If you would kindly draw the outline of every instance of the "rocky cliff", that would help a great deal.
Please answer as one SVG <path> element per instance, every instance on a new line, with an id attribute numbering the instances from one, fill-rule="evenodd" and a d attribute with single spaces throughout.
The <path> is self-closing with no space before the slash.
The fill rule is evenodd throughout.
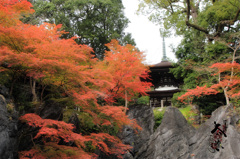
<path id="1" fill-rule="evenodd" d="M 235 112 L 232 106 L 223 106 L 214 111 L 211 118 L 203 124 L 197 130 L 189 124 L 176 107 L 168 107 L 165 112 L 162 122 L 155 132 L 153 132 L 154 120 L 152 108 L 144 105 L 136 105 L 131 107 L 127 113 L 130 118 L 136 119 L 138 123 L 143 129 L 137 133 L 130 127 L 127 125 L 119 136 L 125 144 L 133 145 L 133 148 L 123 157 L 126 159 L 197 159 L 240 159 L 240 135 L 236 128 L 236 124 L 240 118 Z M 17 134 L 21 134 L 17 129 L 18 115 L 11 107 L 11 103 L 6 92 L 3 87 L 0 87 L 0 159 L 13 159 L 17 158 L 18 144 L 18 138 Z M 222 146 L 225 148 L 212 154 L 208 149 L 210 132 L 214 127 L 214 120 L 218 123 L 222 124 L 223 120 L 227 120 L 227 137 L 223 137 Z M 99 158 L 116 158 L 116 156 L 110 156 L 100 155 Z"/>
<path id="2" fill-rule="evenodd" d="M 148 141 L 150 137 L 153 133 L 154 121 L 154 117 L 153 113 L 152 108 L 146 105 L 132 105 L 134 106 L 130 106 L 128 111 L 127 114 L 131 119 L 135 119 L 137 122 L 142 128 L 142 130 L 137 133 L 136 133 L 134 129 L 133 129 L 129 126 L 125 126 L 120 136 L 121 140 L 122 138 L 123 143 L 130 145 L 134 148 L 130 150 L 129 151 L 124 157 L 126 159 L 130 159 L 134 157 L 141 147 L 143 145 Z"/>
<path id="3" fill-rule="evenodd" d="M 212 117 L 206 122 L 199 127 L 198 131 L 188 124 L 186 120 L 178 110 L 177 108 L 171 107 L 167 108 L 163 119 L 161 124 L 155 132 L 151 135 L 150 140 L 141 147 L 139 151 L 134 157 L 136 159 L 236 159 L 240 159 L 240 135 L 236 129 L 236 122 L 240 119 L 231 106 L 222 106 L 212 113 Z M 209 137 L 214 126 L 214 120 L 218 123 L 222 124 L 223 120 L 227 120 L 227 138 L 223 137 L 222 147 L 225 147 L 218 152 L 212 153 L 208 150 L 209 141 Z"/>
<path id="4" fill-rule="evenodd" d="M 189 140 L 195 133 L 195 129 L 187 123 L 186 119 L 182 116 L 181 112 L 177 109 L 173 107 L 168 107 L 166 110 L 161 124 L 150 138 L 148 142 L 144 144 L 136 155 L 135 158 L 144 159 L 163 159 L 167 158 L 171 159 L 176 158 L 181 158 L 185 159 L 189 157 L 190 156 L 189 143 L 190 145 Z"/>
<path id="5" fill-rule="evenodd" d="M 0 158 L 3 159 L 16 159 L 18 154 L 17 151 L 17 146 L 18 148 L 17 141 L 17 130 L 18 132 L 17 126 L 18 118 L 17 114 L 14 110 L 14 109 L 11 105 L 12 103 L 6 101 L 8 100 L 4 97 L 8 97 L 8 89 L 7 91 L 5 87 L 0 86 Z"/>

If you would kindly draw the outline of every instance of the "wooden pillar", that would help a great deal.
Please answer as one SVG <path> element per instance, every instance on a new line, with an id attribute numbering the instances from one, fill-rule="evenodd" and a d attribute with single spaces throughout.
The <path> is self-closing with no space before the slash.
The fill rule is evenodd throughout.
<path id="1" fill-rule="evenodd" d="M 161 108 L 165 107 L 164 106 L 164 100 L 162 98 L 161 103 Z"/>

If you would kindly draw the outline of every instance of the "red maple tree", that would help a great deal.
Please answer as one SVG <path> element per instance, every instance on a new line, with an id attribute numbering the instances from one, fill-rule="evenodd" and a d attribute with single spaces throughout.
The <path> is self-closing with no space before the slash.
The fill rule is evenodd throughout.
<path id="1" fill-rule="evenodd" d="M 215 73 L 212 75 L 217 77 L 217 83 L 213 84 L 209 87 L 205 86 L 200 87 L 198 86 L 194 89 L 188 89 L 186 93 L 179 97 L 177 98 L 182 102 L 187 101 L 191 102 L 194 97 L 199 97 L 205 95 L 217 94 L 218 93 L 223 92 L 225 96 L 226 102 L 228 104 L 230 103 L 229 99 L 234 98 L 239 98 L 240 94 L 239 92 L 240 88 L 239 86 L 240 82 L 240 79 L 238 75 L 240 71 L 240 64 L 233 62 L 235 63 L 216 63 L 209 67 L 213 69 Z M 231 73 L 235 71 L 235 74 Z"/>
<path id="2" fill-rule="evenodd" d="M 198 86 L 194 89 L 188 89 L 186 93 L 179 97 L 178 98 L 181 102 L 190 101 L 191 104 L 193 98 L 195 97 L 199 97 L 204 95 L 208 95 L 215 94 L 223 92 L 226 100 L 226 105 L 230 104 L 230 100 L 233 99 L 238 99 L 240 96 L 240 78 L 239 74 L 240 70 L 240 64 L 235 62 L 235 57 L 236 53 L 240 46 L 240 44 L 239 43 L 236 47 L 232 47 L 232 46 L 227 44 L 227 46 L 233 50 L 232 58 L 232 61 L 227 63 L 216 63 L 212 64 L 209 68 L 212 69 L 213 74 L 212 75 L 216 77 L 216 82 L 209 87 L 205 86 L 201 87 Z"/>
<path id="3" fill-rule="evenodd" d="M 26 0 L 0 0 L 0 70 L 3 72 L 18 71 L 24 73 L 30 80 L 34 103 L 39 101 L 36 91 L 36 82 L 44 87 L 47 85 L 54 85 L 60 87 L 64 92 L 65 96 L 71 97 L 75 103 L 75 106 L 80 108 L 80 110 L 90 114 L 93 119 L 94 123 L 97 127 L 117 125 L 119 128 L 127 124 L 140 129 L 134 120 L 130 120 L 124 112 L 124 107 L 120 107 L 104 105 L 98 105 L 97 98 L 104 95 L 118 97 L 122 97 L 125 91 L 129 94 L 128 99 L 136 92 L 144 93 L 149 84 L 145 83 L 141 83 L 139 77 L 146 78 L 146 69 L 139 61 L 141 55 L 131 46 L 121 47 L 114 41 L 108 45 L 111 50 L 106 57 L 106 62 L 110 65 L 101 65 L 108 67 L 116 67 L 116 69 L 112 68 L 101 69 L 96 67 L 98 65 L 96 59 L 93 59 L 91 53 L 93 49 L 85 45 L 79 45 L 74 41 L 74 37 L 70 39 L 60 39 L 61 35 L 66 32 L 61 31 L 61 25 L 57 25 L 45 23 L 39 26 L 27 24 L 24 24 L 19 20 L 23 14 L 28 14 L 33 12 L 31 3 Z M 73 133 L 73 126 L 62 121 L 58 121 L 46 119 L 42 119 L 38 116 L 34 114 L 26 114 L 19 119 L 25 122 L 30 126 L 40 128 L 34 140 L 42 139 L 42 145 L 36 144 L 31 150 L 20 152 L 20 158 L 46 158 L 46 154 L 50 158 L 90 158 L 96 155 L 86 150 L 86 143 L 101 150 L 107 154 L 113 154 L 120 155 L 130 147 L 121 143 L 119 139 L 104 132 L 92 133 L 88 136 L 84 136 L 80 134 Z M 43 153 L 50 147 L 51 152 L 61 150 L 61 153 L 53 153 L 55 154 Z M 60 141 L 64 141 L 65 145 L 59 144 Z M 68 146 L 74 141 L 75 146 Z M 106 118 L 100 118 L 103 113 Z M 111 148 L 107 143 L 111 142 Z M 109 57 L 111 53 L 114 57 Z M 122 53 L 117 54 L 118 50 Z"/>
<path id="4" fill-rule="evenodd" d="M 86 152 L 87 147 L 87 143 L 91 143 L 91 146 L 94 150 L 96 147 L 102 151 L 108 154 L 114 154 L 119 155 L 118 157 L 126 151 L 126 150 L 132 148 L 123 144 L 118 138 L 105 133 L 92 133 L 88 136 L 83 136 L 80 134 L 73 132 L 74 125 L 66 123 L 62 121 L 58 121 L 49 119 L 43 119 L 35 114 L 27 114 L 19 118 L 21 121 L 25 122 L 32 127 L 39 128 L 39 131 L 33 139 L 33 141 L 39 139 L 44 142 L 45 147 L 48 147 L 48 149 L 41 149 L 39 146 L 35 145 L 32 149 L 28 151 L 24 151 L 20 152 L 20 158 L 62 158 L 84 158 L 89 159 L 97 157 L 97 155 L 93 153 Z M 70 146 L 59 145 L 60 142 L 64 143 Z M 106 144 L 106 140 L 108 144 L 111 144 L 111 148 Z M 57 152 L 52 153 L 51 150 L 55 150 Z M 65 153 L 68 151 L 70 153 Z"/>
<path id="5" fill-rule="evenodd" d="M 97 67 L 105 71 L 105 76 L 110 82 L 112 84 L 105 88 L 106 97 L 109 102 L 114 102 L 114 99 L 120 98 L 125 99 L 125 107 L 127 107 L 127 102 L 132 100 L 133 97 L 138 93 L 142 95 L 146 95 L 146 91 L 150 89 L 151 83 L 145 82 L 140 78 L 144 79 L 149 78 L 149 73 L 148 75 L 149 70 L 143 63 L 144 58 L 143 53 L 138 51 L 135 47 L 129 44 L 125 46 L 120 45 L 117 40 L 113 40 L 108 44 L 106 45 L 110 51 L 106 51 L 105 55 L 105 59 L 97 64 Z"/>

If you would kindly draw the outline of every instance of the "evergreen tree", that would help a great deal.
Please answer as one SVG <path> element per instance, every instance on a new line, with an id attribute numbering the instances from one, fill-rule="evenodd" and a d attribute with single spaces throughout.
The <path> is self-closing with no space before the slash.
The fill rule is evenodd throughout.
<path id="1" fill-rule="evenodd" d="M 104 45 L 108 43 L 113 39 L 117 39 L 122 44 L 130 43 L 128 44 L 136 45 L 130 34 L 125 34 L 124 30 L 129 22 L 125 16 L 123 10 L 124 8 L 121 0 L 49 0 L 30 0 L 34 6 L 35 12 L 32 16 L 24 18 L 23 21 L 28 23 L 35 24 L 46 22 L 58 24 L 62 24 L 64 30 L 68 32 L 68 34 L 64 34 L 61 38 L 70 38 L 74 36 L 80 37 L 75 41 L 79 44 L 84 44 L 88 45 L 93 48 L 93 50 L 98 58 L 103 59 L 104 55 L 104 51 L 108 48 Z"/>

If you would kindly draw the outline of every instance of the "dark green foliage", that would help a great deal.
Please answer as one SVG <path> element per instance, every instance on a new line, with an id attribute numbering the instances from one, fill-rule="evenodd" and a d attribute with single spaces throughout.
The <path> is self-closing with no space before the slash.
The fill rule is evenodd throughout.
<path id="1" fill-rule="evenodd" d="M 79 121 L 78 125 L 76 125 L 74 126 L 79 128 L 79 130 L 75 132 L 80 133 L 84 135 L 88 135 L 91 133 L 99 133 L 101 132 L 108 133 L 108 134 L 116 136 L 119 131 L 119 127 L 114 123 L 113 123 L 109 125 L 96 125 L 96 124 L 93 117 L 89 114 L 85 112 L 79 111 L 76 110 L 76 109 L 70 108 L 72 109 L 65 109 L 63 115 L 63 121 L 67 122 L 68 123 L 71 116 L 75 113 L 77 114 L 77 117 Z M 105 115 L 106 114 L 99 114 L 100 118 L 108 120 L 110 120 L 110 117 Z M 103 124 L 102 122 L 101 124 Z"/>
<path id="2" fill-rule="evenodd" d="M 20 113 L 29 112 L 34 112 L 35 105 L 32 102 L 32 96 L 30 86 L 25 84 L 17 83 L 14 86 L 14 87 L 12 95 L 14 99 L 14 101 L 17 107 L 20 112 Z"/>
<path id="3" fill-rule="evenodd" d="M 192 30 L 191 32 L 185 33 L 184 39 L 182 41 L 175 51 L 176 51 L 176 55 L 179 60 L 175 67 L 171 71 L 177 79 L 184 78 L 184 84 L 181 86 L 182 92 L 174 94 L 172 101 L 174 105 L 181 108 L 184 104 L 177 100 L 178 97 L 185 93 L 188 89 L 192 89 L 197 87 L 195 86 L 202 86 L 206 85 L 209 86 L 218 80 L 212 75 L 212 73 L 208 67 L 213 63 L 227 60 L 231 54 L 231 50 L 227 46 L 222 43 L 218 42 L 212 43 L 206 43 L 203 33 L 201 33 L 198 31 Z M 196 97 L 193 101 L 192 105 L 193 104 L 199 105 L 201 110 L 205 114 L 209 114 L 218 107 L 224 104 L 224 99 L 222 94 L 220 94 L 216 96 L 206 96 L 199 98 Z"/>
<path id="4" fill-rule="evenodd" d="M 178 98 L 180 96 L 184 94 L 186 92 L 177 92 L 179 93 L 175 93 L 172 98 L 171 101 L 173 106 L 178 108 L 186 106 L 185 105 L 185 104 L 179 101 Z"/>
<path id="5" fill-rule="evenodd" d="M 193 102 L 197 104 L 195 105 L 198 105 L 200 109 L 200 112 L 204 115 L 211 115 L 211 113 L 219 107 L 224 105 L 227 103 L 225 103 L 226 101 L 224 95 L 221 93 L 220 93 L 216 95 L 203 96 L 195 99 L 194 100 Z"/>
<path id="6" fill-rule="evenodd" d="M 6 72 L 0 72 L 0 85 L 9 85 L 10 84 L 9 81 L 11 80 L 11 76 L 8 76 L 10 75 Z"/>
<path id="7" fill-rule="evenodd" d="M 32 96 L 30 86 L 26 77 L 24 77 L 23 72 L 18 70 L 17 68 L 16 70 L 12 69 L 14 70 L 3 71 L 5 72 L 0 72 L 0 85 L 2 85 L 8 89 L 6 90 L 10 92 L 4 92 L 7 94 L 4 96 L 11 95 L 7 98 L 10 98 L 14 103 L 16 107 L 16 108 L 20 113 L 20 114 L 25 112 L 26 111 L 32 112 L 34 111 L 33 108 L 34 106 L 32 102 Z"/>
<path id="8" fill-rule="evenodd" d="M 117 99 L 115 99 L 115 101 L 114 105 L 118 106 L 122 106 L 125 105 L 125 99 L 119 98 Z"/>
<path id="9" fill-rule="evenodd" d="M 221 93 L 220 93 L 216 95 L 213 95 L 197 97 L 194 98 L 193 103 L 194 104 L 198 106 L 199 106 L 201 114 L 202 112 L 203 114 L 204 115 L 211 115 L 211 111 L 212 112 L 217 109 L 217 108 L 226 104 L 225 102 L 226 102 L 223 94 Z M 181 108 L 185 107 L 185 104 L 176 99 L 186 92 L 178 92 L 180 93 L 175 93 L 172 99 L 172 102 L 175 107 Z"/>
<path id="10" fill-rule="evenodd" d="M 48 85 L 48 87 L 47 85 L 43 91 L 43 95 L 42 95 L 43 100 L 47 106 L 47 104 L 50 104 L 55 103 L 59 103 L 59 106 L 63 107 L 61 108 L 67 107 L 73 109 L 76 107 L 74 103 L 72 98 L 66 95 L 64 90 L 60 87 L 53 85 Z M 42 91 L 42 89 L 39 89 L 39 91 Z"/>
<path id="11" fill-rule="evenodd" d="M 44 22 L 48 22 L 63 25 L 63 29 L 69 33 L 62 36 L 64 38 L 69 38 L 75 36 L 80 37 L 76 40 L 78 44 L 86 44 L 92 47 L 97 57 L 101 59 L 104 57 L 104 51 L 108 48 L 106 48 L 105 44 L 109 43 L 112 39 L 116 39 L 120 41 L 120 44 L 124 44 L 128 43 L 134 45 L 136 45 L 130 34 L 125 34 L 124 29 L 126 28 L 129 21 L 124 15 L 123 8 L 124 8 L 121 0 L 57 0 L 47 1 L 45 0 L 30 0 L 34 6 L 35 12 L 31 17 L 27 17 L 23 19 L 24 22 L 29 23 L 36 24 Z"/>
<path id="12" fill-rule="evenodd" d="M 79 112 L 78 115 L 78 119 L 79 117 L 81 131 L 79 132 L 82 133 L 84 135 L 89 135 L 91 133 L 97 133 L 101 130 L 94 124 L 94 118 L 90 115 L 87 113 L 83 112 Z"/>

